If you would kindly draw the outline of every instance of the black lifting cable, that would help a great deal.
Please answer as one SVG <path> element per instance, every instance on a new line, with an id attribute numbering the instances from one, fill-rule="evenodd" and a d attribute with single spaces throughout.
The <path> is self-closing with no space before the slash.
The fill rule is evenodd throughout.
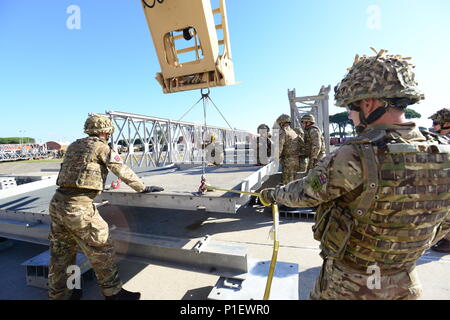
<path id="1" fill-rule="evenodd" d="M 203 93 L 203 89 L 201 89 L 201 98 L 186 111 L 178 121 L 181 121 L 200 101 L 204 100 L 208 100 L 215 108 L 221 116 L 225 122 L 226 122 L 230 129 L 234 130 L 230 124 L 219 109 L 214 102 L 210 97 L 210 90 L 208 87 L 208 91 L 205 93 Z"/>
<path id="2" fill-rule="evenodd" d="M 205 136 L 208 130 L 207 122 L 206 113 L 207 106 L 209 102 L 212 104 L 219 113 L 223 119 L 227 124 L 231 130 L 234 130 L 230 124 L 224 116 L 220 110 L 212 100 L 210 97 L 210 90 L 208 87 L 206 93 L 201 88 L 201 95 L 200 99 L 189 108 L 182 116 L 178 121 L 181 121 L 201 100 L 203 105 L 203 112 L 204 128 L 202 134 L 202 143 L 203 147 L 202 156 L 202 171 L 201 184 L 198 191 L 201 194 L 205 194 L 207 190 L 206 179 L 205 175 L 206 171 L 205 146 Z"/>
<path id="3" fill-rule="evenodd" d="M 207 99 L 213 104 L 213 105 L 222 117 L 225 122 L 226 122 L 230 129 L 234 130 L 224 116 L 221 112 L 220 110 L 215 104 L 210 97 L 208 93 Z"/>
<path id="4" fill-rule="evenodd" d="M 207 190 L 205 172 L 206 174 L 206 161 L 205 157 L 206 149 L 205 137 L 208 131 L 207 127 L 206 108 L 207 104 L 207 100 L 206 98 L 209 94 L 209 90 L 208 88 L 208 93 L 204 95 L 203 91 L 201 92 L 202 96 L 203 104 L 204 128 L 202 135 L 202 144 L 203 148 L 202 153 L 202 169 L 201 184 L 199 188 L 199 192 L 203 194 L 206 193 Z"/>
<path id="5" fill-rule="evenodd" d="M 155 6 L 156 2 L 157 2 L 161 4 L 165 1 L 163 0 L 153 0 L 153 4 L 151 5 L 148 4 L 146 0 L 142 0 L 142 1 L 146 7 L 151 8 L 153 8 Z"/>

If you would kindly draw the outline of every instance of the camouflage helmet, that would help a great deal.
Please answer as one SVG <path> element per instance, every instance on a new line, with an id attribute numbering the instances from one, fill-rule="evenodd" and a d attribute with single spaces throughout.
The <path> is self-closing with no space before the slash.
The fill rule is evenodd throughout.
<path id="1" fill-rule="evenodd" d="M 266 130 L 266 132 L 269 132 L 270 130 L 269 126 L 265 124 L 260 124 L 257 129 L 259 133 L 260 130 Z"/>
<path id="2" fill-rule="evenodd" d="M 114 131 L 114 127 L 112 122 L 111 119 L 105 116 L 97 115 L 90 115 L 85 122 L 84 127 L 84 132 L 89 135 L 98 135 L 103 133 L 106 134 L 112 134 Z"/>
<path id="3" fill-rule="evenodd" d="M 290 116 L 286 114 L 283 114 L 281 115 L 277 118 L 276 123 L 279 125 L 281 125 L 281 123 L 285 123 L 289 122 L 290 124 L 291 120 Z"/>
<path id="4" fill-rule="evenodd" d="M 450 122 L 450 109 L 446 108 L 443 108 L 428 118 L 441 124 L 442 124 Z"/>
<path id="5" fill-rule="evenodd" d="M 314 123 L 315 123 L 315 117 L 313 115 L 309 114 L 306 114 L 302 116 L 301 121 L 308 121 Z"/>
<path id="6" fill-rule="evenodd" d="M 396 98 L 403 98 L 407 100 L 407 104 L 414 104 L 425 98 L 424 94 L 419 91 L 413 70 L 415 66 L 409 62 L 410 58 L 405 58 L 398 55 L 383 55 L 388 51 L 382 50 L 377 53 L 375 49 L 371 48 L 376 54 L 376 56 L 365 56 L 360 57 L 356 55 L 353 65 L 349 70 L 347 74 L 341 82 L 334 88 L 336 105 L 341 107 L 345 107 L 356 101 L 371 98 L 383 99 Z"/>

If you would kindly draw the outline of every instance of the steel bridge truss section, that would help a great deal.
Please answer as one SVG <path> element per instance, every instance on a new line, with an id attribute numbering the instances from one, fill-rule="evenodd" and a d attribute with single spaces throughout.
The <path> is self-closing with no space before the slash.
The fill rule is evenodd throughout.
<path id="1" fill-rule="evenodd" d="M 301 117 L 306 114 L 312 114 L 316 119 L 316 123 L 322 131 L 324 135 L 326 148 L 326 153 L 329 153 L 330 146 L 329 121 L 329 93 L 331 89 L 331 86 L 326 87 L 322 86 L 317 96 L 309 96 L 297 97 L 295 89 L 291 90 L 288 89 L 288 97 L 290 105 L 292 123 L 291 125 L 295 128 L 301 126 Z"/>
<path id="2" fill-rule="evenodd" d="M 172 120 L 155 117 L 112 111 L 105 112 L 111 119 L 116 128 L 115 132 L 111 136 L 111 145 L 113 149 L 124 157 L 124 162 L 134 168 L 148 168 L 163 167 L 173 163 L 196 164 L 201 164 L 205 152 L 202 146 L 206 134 L 213 134 L 217 140 L 222 142 L 224 149 L 231 148 L 238 148 L 237 146 L 247 143 L 253 138 L 252 134 L 246 131 L 236 130 L 212 126 L 207 126 L 206 132 L 203 125 L 199 124 Z M 233 163 L 233 159 L 230 159 L 225 152 L 225 163 Z"/>
<path id="3" fill-rule="evenodd" d="M 41 158 L 47 157 L 48 153 L 47 146 L 46 144 L 36 143 L 28 143 L 24 144 L 6 144 L 0 145 L 0 161 L 28 160 L 30 159 Z"/>

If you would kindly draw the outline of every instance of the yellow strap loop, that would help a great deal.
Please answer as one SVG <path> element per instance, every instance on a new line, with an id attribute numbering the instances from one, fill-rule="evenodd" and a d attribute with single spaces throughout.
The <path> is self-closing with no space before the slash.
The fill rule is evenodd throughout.
<path id="1" fill-rule="evenodd" d="M 277 232 L 278 227 L 279 213 L 278 206 L 275 202 L 272 206 L 273 223 L 274 223 L 273 229 L 273 233 L 274 243 L 271 263 L 268 276 L 264 295 L 263 300 L 268 300 L 270 296 L 271 287 L 274 274 L 276 266 L 279 244 Z"/>

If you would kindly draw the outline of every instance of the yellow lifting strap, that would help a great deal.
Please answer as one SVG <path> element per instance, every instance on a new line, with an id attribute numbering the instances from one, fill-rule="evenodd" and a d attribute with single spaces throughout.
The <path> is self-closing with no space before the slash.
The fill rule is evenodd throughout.
<path id="1" fill-rule="evenodd" d="M 272 206 L 272 212 L 273 224 L 272 228 L 270 232 L 270 238 L 274 240 L 273 250 L 271 262 L 265 289 L 263 300 L 268 300 L 270 296 L 271 286 L 275 271 L 278 253 L 279 245 L 278 237 L 279 215 L 279 211 L 278 206 L 275 202 Z M 208 191 L 218 190 L 221 191 L 236 193 L 250 195 L 259 197 L 259 193 L 225 189 L 216 187 L 210 185 L 206 185 Z"/>
<path id="2" fill-rule="evenodd" d="M 244 194 L 259 197 L 259 193 L 234 190 L 227 189 L 215 187 L 207 184 L 206 187 L 208 192 L 209 191 L 213 191 L 215 190 L 229 192 L 241 194 Z"/>
<path id="3" fill-rule="evenodd" d="M 274 274 L 276 266 L 277 259 L 279 246 L 278 236 L 279 214 L 278 206 L 275 202 L 273 205 L 272 203 L 273 226 L 270 235 L 274 241 L 272 257 L 270 266 L 264 295 L 263 300 L 268 300 L 270 296 L 271 287 Z"/>

